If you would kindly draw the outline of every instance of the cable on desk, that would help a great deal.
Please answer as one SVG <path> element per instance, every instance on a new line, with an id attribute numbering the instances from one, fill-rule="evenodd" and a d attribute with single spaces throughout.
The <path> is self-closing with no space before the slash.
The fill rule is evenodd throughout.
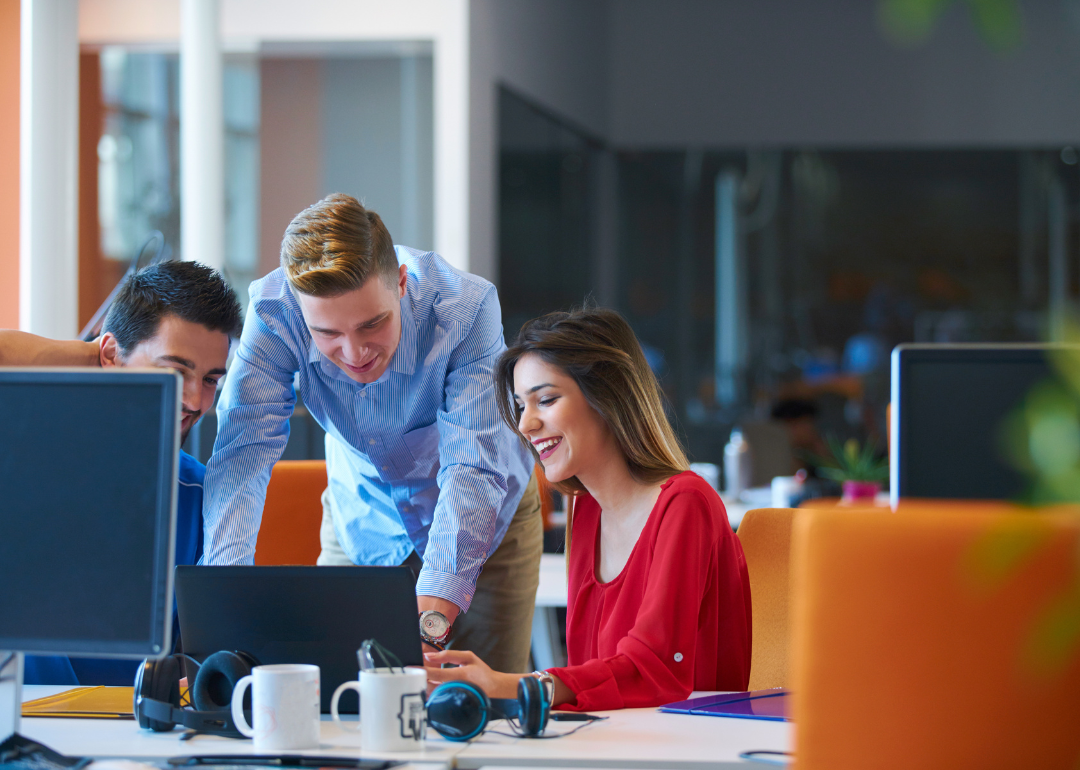
<path id="1" fill-rule="evenodd" d="M 569 736 L 586 727 L 599 721 L 603 721 L 609 719 L 609 717 L 594 717 L 594 718 L 581 724 L 566 732 L 550 735 L 546 735 L 528 736 L 525 732 L 521 730 L 518 721 L 509 719 L 507 720 L 515 730 L 514 734 L 493 730 L 487 730 L 484 732 L 507 737 L 518 738 L 523 737 L 534 739 L 555 739 Z"/>
<path id="2" fill-rule="evenodd" d="M 738 753 L 739 758 L 747 761 L 776 766 L 786 767 L 794 755 L 790 752 L 767 750 L 751 750 Z M 783 757 L 786 759 L 776 759 L 776 757 Z"/>

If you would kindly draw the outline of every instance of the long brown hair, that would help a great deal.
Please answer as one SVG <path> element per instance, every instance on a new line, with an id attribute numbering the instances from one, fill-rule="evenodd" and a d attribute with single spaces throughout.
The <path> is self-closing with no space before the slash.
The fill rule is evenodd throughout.
<path id="1" fill-rule="evenodd" d="M 588 402 L 603 419 L 616 439 L 633 477 L 641 483 L 655 484 L 688 469 L 689 464 L 665 414 L 658 385 L 632 329 L 618 312 L 602 308 L 586 308 L 567 312 L 552 313 L 530 321 L 523 326 L 512 346 L 502 354 L 495 368 L 498 409 L 502 418 L 517 433 L 519 411 L 513 396 L 513 375 L 516 364 L 526 354 L 535 354 L 547 364 L 557 367 L 574 379 Z M 565 494 L 574 495 L 586 491 L 579 479 L 573 477 L 552 485 Z M 518 434 L 539 462 L 539 456 L 527 438 Z"/>

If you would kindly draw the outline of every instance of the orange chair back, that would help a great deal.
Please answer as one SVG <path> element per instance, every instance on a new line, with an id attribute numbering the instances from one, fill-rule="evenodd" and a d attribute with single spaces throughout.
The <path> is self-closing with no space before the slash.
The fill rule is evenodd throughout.
<path id="1" fill-rule="evenodd" d="M 788 686 L 790 563 L 792 525 L 797 510 L 788 508 L 751 509 L 744 516 L 737 531 L 746 560 L 751 592 L 752 610 L 752 657 L 749 684 L 750 690 Z"/>
<path id="2" fill-rule="evenodd" d="M 255 565 L 315 565 L 321 550 L 319 531 L 322 519 L 321 496 L 327 485 L 326 461 L 318 460 L 280 461 L 272 468 L 254 559 Z"/>
<path id="3" fill-rule="evenodd" d="M 1007 510 L 1005 506 L 916 503 L 880 516 L 842 510 L 801 512 L 793 528 L 792 678 L 796 765 L 801 770 L 885 767 L 955 768 L 1078 767 L 1080 762 L 1080 514 Z"/>

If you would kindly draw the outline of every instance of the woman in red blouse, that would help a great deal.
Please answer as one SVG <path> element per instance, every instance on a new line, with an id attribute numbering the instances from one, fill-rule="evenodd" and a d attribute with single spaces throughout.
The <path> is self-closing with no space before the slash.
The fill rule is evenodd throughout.
<path id="1" fill-rule="evenodd" d="M 692 690 L 744 690 L 748 683 L 751 649 L 750 593 L 744 556 L 717 492 L 691 470 L 664 413 L 658 386 L 632 330 L 618 312 L 587 308 L 570 313 L 555 313 L 528 322 L 495 368 L 502 417 L 519 431 L 544 467 L 548 480 L 575 500 L 567 534 L 569 577 L 567 636 L 569 666 L 549 669 L 554 681 L 554 705 L 577 711 L 654 706 L 688 697 Z M 460 667 L 428 669 L 431 681 L 469 680 L 494 698 L 516 698 L 519 674 L 494 672 L 472 652 L 452 650 L 425 655 L 430 666 L 453 663 Z"/>

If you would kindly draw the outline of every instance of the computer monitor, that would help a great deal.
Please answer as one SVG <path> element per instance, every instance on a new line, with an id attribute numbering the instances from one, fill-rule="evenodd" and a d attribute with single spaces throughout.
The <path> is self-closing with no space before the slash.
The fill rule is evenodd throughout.
<path id="1" fill-rule="evenodd" d="M 163 370 L 0 369 L 0 652 L 0 662 L 11 665 L 0 677 L 0 739 L 17 729 L 18 700 L 7 725 L 2 718 L 20 691 L 21 653 L 142 658 L 166 655 L 171 642 L 172 592 L 181 379 L 177 373 Z"/>
<path id="2" fill-rule="evenodd" d="M 1048 345 L 945 345 L 913 344 L 897 346 L 892 355 L 892 434 L 890 495 L 894 508 L 900 497 L 1009 500 L 1020 497 L 1028 481 L 1006 458 L 1002 448 L 1002 423 L 1010 412 L 1019 406 L 1035 384 L 1054 376 Z"/>

